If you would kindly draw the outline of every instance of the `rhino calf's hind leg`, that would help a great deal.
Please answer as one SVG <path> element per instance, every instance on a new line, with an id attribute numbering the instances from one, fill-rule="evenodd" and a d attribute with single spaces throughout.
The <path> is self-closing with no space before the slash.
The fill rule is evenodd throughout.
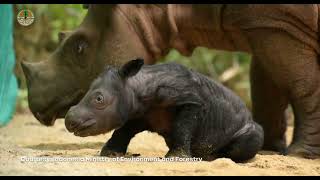
<path id="1" fill-rule="evenodd" d="M 199 107 L 196 105 L 184 105 L 180 107 L 175 111 L 178 111 L 172 126 L 172 130 L 170 139 L 168 139 L 169 145 L 170 143 L 169 150 L 165 156 L 166 157 L 177 157 L 186 158 L 191 157 L 191 142 L 193 135 L 194 129 L 196 128 L 198 115 L 200 111 Z"/>
<path id="2" fill-rule="evenodd" d="M 284 92 L 281 92 L 261 66 L 259 63 L 259 59 L 253 56 L 253 61 L 251 64 L 250 76 L 251 84 L 251 92 L 253 117 L 254 121 L 258 122 L 263 128 L 265 133 L 263 150 L 268 150 L 280 152 L 282 154 L 286 154 L 287 149 L 286 144 L 286 138 L 285 134 L 287 122 L 285 111 L 288 105 L 288 100 Z"/>
<path id="3" fill-rule="evenodd" d="M 320 73 L 318 61 L 318 55 L 315 49 L 292 36 L 286 32 L 275 29 L 259 29 L 246 30 L 249 42 L 251 45 L 254 56 L 256 56 L 264 69 L 279 88 L 288 95 L 289 101 L 293 108 L 295 119 L 294 135 L 292 143 L 287 150 L 289 154 L 302 156 L 311 158 L 320 157 L 320 77 Z M 272 105 L 276 106 L 276 102 Z"/>
<path id="4" fill-rule="evenodd" d="M 253 158 L 263 145 L 263 139 L 264 133 L 262 127 L 256 123 L 254 123 L 250 129 L 248 131 L 231 141 L 230 144 L 220 150 L 218 153 L 222 157 L 226 157 L 231 159 L 236 162 L 242 162 L 250 159 Z"/>

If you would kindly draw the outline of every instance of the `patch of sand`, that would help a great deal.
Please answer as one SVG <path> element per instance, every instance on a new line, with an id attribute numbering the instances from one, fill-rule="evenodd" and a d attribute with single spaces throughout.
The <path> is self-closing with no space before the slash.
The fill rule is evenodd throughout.
<path id="1" fill-rule="evenodd" d="M 58 119 L 54 127 L 45 127 L 36 121 L 32 115 L 29 114 L 25 115 L 16 115 L 11 123 L 6 127 L 0 128 L 0 175 L 320 175 L 320 159 L 314 160 L 278 155 L 272 152 L 262 151 L 253 159 L 246 163 L 236 163 L 229 159 L 223 158 L 210 162 L 104 162 L 22 162 L 21 157 L 98 157 L 100 150 L 105 142 L 110 138 L 111 133 L 94 137 L 79 138 L 68 132 L 64 126 L 64 120 Z M 135 137 L 131 142 L 128 149 L 129 153 L 137 153 L 144 157 L 163 157 L 168 150 L 162 137 L 150 132 L 142 132 Z M 288 128 L 288 137 L 292 136 L 292 128 Z"/>

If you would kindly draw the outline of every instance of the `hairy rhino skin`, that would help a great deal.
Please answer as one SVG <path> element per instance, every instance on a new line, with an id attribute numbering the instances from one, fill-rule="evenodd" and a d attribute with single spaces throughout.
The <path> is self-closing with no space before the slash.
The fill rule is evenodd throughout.
<path id="1" fill-rule="evenodd" d="M 264 149 L 278 151 L 282 153 L 287 153 L 285 133 L 287 127 L 286 122 L 285 109 L 291 104 L 295 117 L 293 141 L 288 149 L 288 154 L 295 154 L 310 158 L 320 157 L 320 75 L 318 55 L 320 50 L 318 41 L 319 33 L 319 5 L 279 5 L 264 5 L 260 4 L 252 5 L 241 4 L 237 5 L 136 5 L 88 5 L 88 12 L 84 20 L 77 29 L 68 34 L 60 33 L 61 44 L 55 52 L 46 60 L 36 64 L 23 63 L 23 68 L 26 75 L 29 92 L 30 109 L 38 120 L 47 126 L 53 125 L 56 118 L 63 117 L 67 111 L 72 105 L 77 104 L 89 87 L 90 82 L 102 71 L 104 65 L 121 65 L 131 59 L 139 57 L 144 58 L 147 64 L 153 64 L 157 58 L 166 55 L 171 48 L 175 48 L 185 55 L 190 55 L 195 47 L 199 46 L 232 51 L 242 51 L 252 54 L 252 60 L 250 76 L 254 119 L 263 126 L 265 133 Z"/>

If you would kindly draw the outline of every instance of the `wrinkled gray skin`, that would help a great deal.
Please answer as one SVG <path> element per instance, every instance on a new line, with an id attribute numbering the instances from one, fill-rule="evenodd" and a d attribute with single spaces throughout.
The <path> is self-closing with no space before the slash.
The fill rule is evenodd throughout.
<path id="1" fill-rule="evenodd" d="M 82 24 L 70 34 L 66 35 L 60 46 L 49 59 L 36 64 L 27 64 L 23 66 L 27 79 L 30 109 L 39 121 L 46 125 L 53 125 L 56 118 L 63 118 L 68 108 L 77 103 L 88 89 L 90 83 L 102 70 L 105 64 L 114 65 L 119 65 L 141 56 L 146 60 L 146 64 L 153 64 L 157 58 L 164 56 L 170 48 L 175 48 L 185 55 L 189 55 L 198 46 L 234 51 L 244 51 L 253 55 L 250 75 L 253 110 L 253 117 L 263 126 L 265 133 L 265 140 L 263 149 L 287 153 L 285 133 L 287 125 L 285 113 L 288 103 L 292 105 L 295 118 L 293 140 L 288 149 L 288 154 L 296 154 L 311 158 L 320 157 L 320 98 L 319 41 L 319 6 L 310 4 L 306 5 L 264 5 L 260 4 L 248 5 L 173 5 L 123 5 L 90 5 L 86 16 Z"/>
<path id="2" fill-rule="evenodd" d="M 111 67 L 107 68 L 91 85 L 89 90 L 79 104 L 70 108 L 65 119 L 65 123 L 68 130 L 78 136 L 85 137 L 105 133 L 117 129 L 101 151 L 101 155 L 108 156 L 116 153 L 125 155 L 129 143 L 136 133 L 146 130 L 156 132 L 164 137 L 169 149 L 166 157 L 200 157 L 206 160 L 212 160 L 218 157 L 226 157 L 238 162 L 245 161 L 254 157 L 263 145 L 263 128 L 253 121 L 249 111 L 239 97 L 230 90 L 202 75 L 177 64 L 166 64 L 143 66 L 143 60 L 139 59 L 130 61 L 119 69 Z"/>
<path id="3" fill-rule="evenodd" d="M 32 112 L 39 121 L 43 124 L 49 126 L 53 125 L 57 118 L 63 118 L 70 107 L 78 102 L 88 89 L 91 82 L 102 70 L 106 64 L 110 64 L 117 65 L 126 62 L 128 58 L 135 57 L 144 56 L 145 53 L 134 48 L 144 49 L 140 44 L 134 43 L 128 40 L 137 41 L 137 39 L 130 38 L 130 33 L 121 31 L 127 31 L 126 23 L 119 19 L 119 14 L 111 16 L 111 10 L 112 6 L 91 6 L 87 15 L 81 25 L 75 31 L 66 33 L 62 31 L 59 35 L 60 45 L 53 53 L 49 59 L 36 63 L 22 63 L 22 67 L 25 73 L 27 80 L 29 106 Z M 123 42 L 124 37 L 129 41 Z"/>

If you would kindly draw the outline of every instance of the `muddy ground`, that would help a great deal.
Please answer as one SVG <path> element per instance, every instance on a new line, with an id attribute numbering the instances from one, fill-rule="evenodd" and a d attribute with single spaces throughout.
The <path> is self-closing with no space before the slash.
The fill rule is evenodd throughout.
<path id="1" fill-rule="evenodd" d="M 93 157 L 97 158 L 101 148 L 111 134 L 102 135 L 94 137 L 80 138 L 68 133 L 64 126 L 64 120 L 59 119 L 54 127 L 46 127 L 42 126 L 29 114 L 23 115 L 16 115 L 9 125 L 0 129 L 0 175 L 320 175 L 320 160 L 311 160 L 294 157 L 278 155 L 271 152 L 261 152 L 253 159 L 246 163 L 238 164 L 228 159 L 224 158 L 209 162 L 109 162 L 102 161 L 98 162 L 83 161 L 83 157 L 93 161 Z M 128 149 L 130 153 L 139 153 L 143 157 L 163 157 L 166 153 L 168 149 L 165 144 L 164 139 L 154 133 L 144 132 L 137 135 L 131 142 Z M 51 158 L 56 157 L 61 158 L 53 162 L 30 162 L 31 157 Z M 78 162 L 59 162 L 62 157 L 78 158 Z M 292 136 L 292 127 L 288 131 L 288 137 Z"/>

